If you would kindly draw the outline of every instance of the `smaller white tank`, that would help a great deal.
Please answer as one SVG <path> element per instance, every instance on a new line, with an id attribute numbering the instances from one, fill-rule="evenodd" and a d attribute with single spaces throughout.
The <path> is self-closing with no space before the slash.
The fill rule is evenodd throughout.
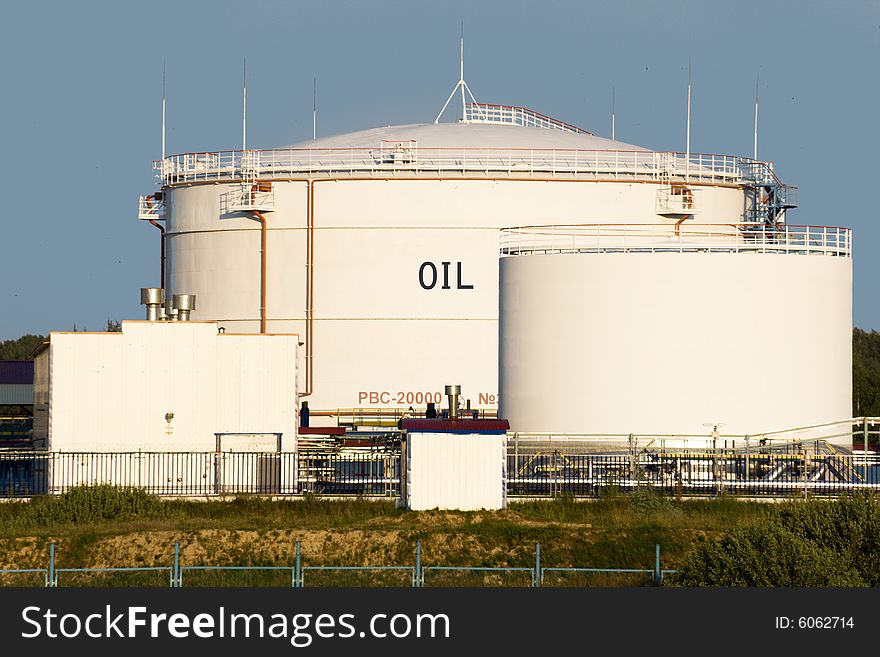
<path id="1" fill-rule="evenodd" d="M 851 246 L 849 229 L 783 226 L 772 229 L 727 226 L 727 234 L 676 233 L 668 224 L 649 240 L 643 229 L 635 236 L 618 227 L 605 234 L 593 225 L 581 235 L 569 228 L 557 237 L 550 228 L 504 231 L 500 268 L 499 373 L 500 416 L 509 419 L 512 431 L 585 434 L 707 434 L 717 424 L 725 434 L 751 434 L 842 420 L 851 417 Z"/>

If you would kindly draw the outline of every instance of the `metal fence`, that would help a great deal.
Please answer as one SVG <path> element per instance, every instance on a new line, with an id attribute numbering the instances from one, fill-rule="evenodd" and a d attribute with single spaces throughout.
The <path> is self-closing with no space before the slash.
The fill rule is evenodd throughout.
<path id="1" fill-rule="evenodd" d="M 154 168 L 163 185 L 174 185 L 205 181 L 273 180 L 300 175 L 325 174 L 382 176 L 398 172 L 409 175 L 527 175 L 572 176 L 598 180 L 632 180 L 667 183 L 672 179 L 721 184 L 740 184 L 775 180 L 772 164 L 731 155 L 620 150 L 543 149 L 517 148 L 424 148 L 414 144 L 401 152 L 386 148 L 299 148 L 263 150 L 202 152 L 171 155 L 154 163 Z"/>
<path id="2" fill-rule="evenodd" d="M 554 434 L 512 433 L 508 440 L 507 487 L 510 496 L 543 497 L 567 496 L 594 497 L 609 489 L 633 490 L 640 487 L 649 487 L 668 494 L 681 496 L 726 494 L 752 496 L 834 495 L 859 490 L 880 490 L 880 454 L 876 449 L 880 435 L 880 418 L 861 417 L 839 421 L 753 435 L 721 434 L 717 429 L 706 435 L 622 434 Z M 854 452 L 846 453 L 834 444 L 853 444 Z"/>
<path id="3" fill-rule="evenodd" d="M 723 253 L 818 255 L 851 257 L 852 234 L 850 229 L 838 227 L 789 225 L 771 226 L 753 223 L 732 224 L 696 224 L 682 227 L 658 224 L 630 225 L 613 224 L 525 226 L 501 229 L 500 253 L 505 256 L 535 254 L 568 253 Z"/>
<path id="4" fill-rule="evenodd" d="M 278 496 L 305 494 L 399 498 L 401 461 L 399 450 L 370 453 L 340 451 L 333 453 L 283 454 L 271 453 L 77 453 L 16 452 L 0 453 L 0 497 L 10 498 L 62 493 L 77 486 L 105 484 L 134 487 L 159 496 L 213 496 L 247 494 Z M 507 492 L 510 497 L 596 497 L 613 488 L 624 491 L 646 486 L 676 496 L 718 494 L 770 496 L 831 495 L 863 489 L 880 490 L 880 455 L 825 454 L 815 449 L 739 452 L 729 450 L 626 453 L 572 453 L 572 447 L 527 449 L 521 444 L 518 451 L 511 450 L 507 458 Z"/>
<path id="5" fill-rule="evenodd" d="M 533 563 L 519 566 L 467 565 L 433 565 L 424 560 L 420 541 L 416 543 L 413 562 L 406 564 L 380 565 L 336 565 L 316 564 L 303 558 L 301 543 L 296 541 L 294 561 L 287 564 L 259 565 L 208 565 L 186 564 L 181 556 L 179 542 L 174 543 L 168 564 L 148 566 L 80 567 L 59 567 L 55 543 L 50 543 L 46 568 L 0 569 L 0 585 L 40 585 L 49 588 L 122 584 L 132 586 L 168 586 L 172 588 L 199 585 L 192 580 L 195 573 L 211 573 L 215 576 L 205 585 L 266 585 L 265 574 L 279 574 L 283 578 L 276 581 L 292 588 L 306 587 L 306 573 L 330 573 L 337 576 L 336 581 L 322 581 L 321 586 L 351 585 L 350 577 L 340 580 L 339 575 L 372 575 L 371 587 L 379 584 L 420 588 L 428 586 L 461 586 L 464 580 L 469 586 L 521 586 L 572 585 L 557 575 L 601 575 L 609 578 L 638 576 L 636 583 L 661 586 L 665 576 L 677 571 L 662 568 L 660 544 L 656 545 L 652 563 L 646 558 L 645 568 L 604 568 L 591 566 L 559 565 L 546 566 L 542 561 L 541 544 L 536 542 Z M 375 577 L 391 573 L 398 575 L 398 581 L 389 581 Z M 30 581 L 15 578 L 30 577 Z M 472 576 L 465 581 L 461 576 Z M 438 575 L 447 575 L 445 580 Z"/>
<path id="6" fill-rule="evenodd" d="M 139 488 L 157 496 L 205 496 L 243 494 L 274 495 L 293 495 L 303 493 L 345 495 L 396 496 L 400 493 L 400 451 L 337 451 L 296 453 L 279 452 L 98 452 L 78 453 L 23 451 L 0 452 L 0 497 L 26 497 L 43 494 L 59 494 L 78 486 L 106 484 Z"/>
<path id="7" fill-rule="evenodd" d="M 646 486 L 676 496 L 732 494 L 753 496 L 834 495 L 863 489 L 880 490 L 880 454 L 876 451 L 880 430 L 880 418 L 857 418 L 836 422 L 750 436 L 724 435 L 716 431 L 705 435 L 583 435 L 511 433 L 508 438 L 506 491 L 510 497 L 595 497 L 612 488 L 631 490 Z M 0 451 L 0 498 L 62 493 L 76 486 L 105 484 L 134 487 L 162 496 L 214 496 L 244 494 L 283 496 L 304 494 L 398 498 L 401 494 L 401 456 L 399 434 L 385 433 L 380 440 L 354 446 L 339 442 L 302 440 L 298 452 L 102 452 L 74 453 L 30 451 Z M 851 443 L 857 451 L 844 454 L 834 443 Z"/>
<path id="8" fill-rule="evenodd" d="M 671 495 L 714 495 L 727 493 L 734 495 L 782 496 L 817 494 L 830 495 L 862 489 L 880 489 L 880 457 L 818 454 L 801 451 L 747 454 L 670 452 L 632 455 L 626 454 L 570 454 L 554 450 L 527 455 L 512 455 L 508 457 L 508 494 L 512 496 L 543 497 L 564 496 L 595 497 L 610 489 L 633 490 L 639 487 L 649 487 Z"/>
<path id="9" fill-rule="evenodd" d="M 340 495 L 361 495 L 395 497 L 400 495 L 400 478 L 401 456 L 399 447 L 393 448 L 370 449 L 365 448 L 341 449 L 329 451 L 302 451 L 299 456 L 299 488 L 301 493 Z"/>

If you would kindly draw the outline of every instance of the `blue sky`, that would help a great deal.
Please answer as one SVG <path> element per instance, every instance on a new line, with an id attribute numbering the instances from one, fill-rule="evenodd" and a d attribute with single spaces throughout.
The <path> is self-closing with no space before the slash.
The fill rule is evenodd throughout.
<path id="1" fill-rule="evenodd" d="M 0 28 L 4 91 L 0 106 L 3 152 L 0 165 L 3 204 L 0 252 L 0 339 L 77 327 L 101 329 L 107 320 L 141 317 L 137 288 L 156 282 L 158 231 L 134 218 L 137 195 L 155 190 L 150 162 L 159 156 L 162 63 L 168 66 L 168 152 L 239 148 L 242 57 L 248 60 L 248 146 L 270 148 L 311 137 L 311 78 L 319 78 L 319 135 L 383 125 L 432 120 L 456 80 L 459 21 L 465 24 L 466 77 L 478 100 L 528 106 L 605 136 L 610 133 L 610 90 L 616 86 L 617 138 L 657 150 L 684 150 L 687 59 L 693 62 L 692 151 L 751 155 L 755 75 L 760 75 L 761 111 L 759 157 L 773 160 L 782 179 L 800 187 L 800 208 L 790 213 L 790 223 L 842 225 L 854 227 L 854 325 L 879 330 L 880 232 L 874 198 L 880 142 L 877 120 L 880 97 L 880 0 L 827 2 L 729 1 L 460 2 L 175 1 L 6 3 Z"/>

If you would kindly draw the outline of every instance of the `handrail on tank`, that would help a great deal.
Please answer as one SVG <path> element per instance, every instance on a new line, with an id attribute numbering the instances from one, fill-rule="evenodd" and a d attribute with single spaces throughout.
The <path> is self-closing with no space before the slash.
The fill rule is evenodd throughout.
<path id="1" fill-rule="evenodd" d="M 781 224 L 773 225 L 754 223 L 708 224 L 689 223 L 685 224 L 668 223 L 664 224 L 596 224 L 525 226 L 501 229 L 500 255 L 509 256 L 560 253 L 650 253 L 658 252 L 701 253 L 740 253 L 801 254 L 852 257 L 852 233 L 850 228 L 827 226 L 812 226 Z"/>
<path id="2" fill-rule="evenodd" d="M 468 103 L 465 107 L 465 121 L 476 123 L 492 123 L 511 124 L 523 126 L 531 126 L 554 129 L 580 134 L 594 135 L 593 133 L 561 120 L 543 114 L 525 107 L 488 103 Z"/>
<path id="3" fill-rule="evenodd" d="M 266 150 L 195 152 L 172 155 L 153 163 L 157 174 L 164 186 L 197 182 L 282 179 L 305 174 L 386 176 L 390 174 L 410 175 L 437 174 L 492 176 L 502 175 L 512 177 L 538 174 L 571 179 L 648 181 L 662 184 L 684 181 L 687 174 L 689 182 L 737 185 L 779 183 L 771 163 L 730 155 L 629 150 L 553 148 L 453 147 L 427 148 L 420 146 L 408 158 L 396 158 L 380 145 L 373 148 L 291 148 Z"/>
<path id="4" fill-rule="evenodd" d="M 508 431 L 509 449 L 521 448 L 527 444 L 566 444 L 602 444 L 610 442 L 627 443 L 639 451 L 661 448 L 664 443 L 677 442 L 694 446 L 716 440 L 716 447 L 723 448 L 726 440 L 729 449 L 744 448 L 770 447 L 775 448 L 825 442 L 832 439 L 880 435 L 880 429 L 870 429 L 880 425 L 880 417 L 862 416 L 835 421 L 751 434 L 725 433 L 720 432 L 699 434 L 677 433 L 574 433 L 552 432 L 528 432 Z"/>

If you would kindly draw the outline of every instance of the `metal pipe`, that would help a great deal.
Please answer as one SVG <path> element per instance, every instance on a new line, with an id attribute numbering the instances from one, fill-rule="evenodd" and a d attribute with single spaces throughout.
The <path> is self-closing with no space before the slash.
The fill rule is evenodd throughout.
<path id="1" fill-rule="evenodd" d="M 535 577 L 534 583 L 534 587 L 540 587 L 543 578 L 541 565 L 541 561 L 540 542 L 536 542 L 536 546 Z"/>
<path id="2" fill-rule="evenodd" d="M 48 583 L 48 587 L 57 587 L 57 576 L 55 570 L 55 542 L 50 543 L 49 556 Z"/>
<path id="3" fill-rule="evenodd" d="M 174 548 L 174 555 L 172 571 L 172 587 L 181 587 L 182 581 L 180 569 L 179 550 L 179 541 L 175 541 Z"/>
<path id="4" fill-rule="evenodd" d="M 166 254 L 165 237 L 166 229 L 154 220 L 150 220 L 148 222 L 160 230 L 160 284 L 164 289 L 165 283 Z"/>
<path id="5" fill-rule="evenodd" d="M 449 399 L 449 420 L 457 420 L 459 416 L 458 410 L 459 402 L 459 397 L 461 390 L 460 385 L 445 385 L 445 393 Z"/>
<path id="6" fill-rule="evenodd" d="M 183 322 L 190 321 L 190 312 L 196 309 L 196 295 L 186 294 L 176 294 L 172 296 L 172 306 L 177 310 L 177 320 Z"/>
<path id="7" fill-rule="evenodd" d="M 267 222 L 265 216 L 259 211 L 253 209 L 252 213 L 261 224 L 261 264 L 260 287 L 260 333 L 263 334 L 267 333 L 266 327 L 267 323 L 266 316 L 267 276 Z"/>
<path id="8" fill-rule="evenodd" d="M 314 211 L 315 204 L 314 200 L 315 194 L 314 180 L 310 179 L 307 182 L 307 213 L 306 268 L 306 334 L 305 347 L 306 387 L 301 396 L 311 395 L 313 391 L 313 380 L 314 372 L 313 359 L 314 349 L 313 345 L 314 337 L 313 317 L 314 301 Z"/>
<path id="9" fill-rule="evenodd" d="M 160 232 L 160 288 L 165 288 L 165 268 L 166 264 L 165 241 L 165 235 L 166 229 L 153 219 L 148 219 L 149 223 L 156 227 Z M 153 205 L 152 202 L 156 196 L 152 194 L 145 197 L 145 202 L 148 208 L 152 209 Z"/>
<path id="10" fill-rule="evenodd" d="M 164 304 L 164 321 L 178 321 L 178 310 L 174 307 L 172 298 L 166 298 Z"/>
<path id="11" fill-rule="evenodd" d="M 159 321 L 159 308 L 164 304 L 165 298 L 164 289 L 160 288 L 141 288 L 140 293 L 140 303 L 146 306 L 146 321 Z"/>

